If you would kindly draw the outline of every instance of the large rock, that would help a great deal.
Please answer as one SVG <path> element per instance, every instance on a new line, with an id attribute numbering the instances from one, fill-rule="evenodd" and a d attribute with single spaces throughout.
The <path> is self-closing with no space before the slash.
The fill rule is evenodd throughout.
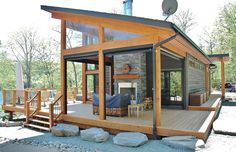
<path id="1" fill-rule="evenodd" d="M 204 141 L 196 138 L 197 137 L 189 136 L 174 136 L 170 137 L 167 137 L 162 139 L 163 143 L 169 146 L 176 148 L 181 148 L 182 150 L 182 148 L 194 150 L 201 148 L 204 148 L 205 146 L 205 145 Z"/>
<path id="2" fill-rule="evenodd" d="M 109 136 L 109 133 L 100 128 L 90 128 L 88 129 L 82 130 L 80 134 L 81 134 L 81 139 L 89 141 L 99 142 L 103 142 L 107 140 L 108 140 Z"/>
<path id="3" fill-rule="evenodd" d="M 148 139 L 146 135 L 138 132 L 123 132 L 118 134 L 114 137 L 113 138 L 113 143 L 118 145 L 132 147 L 137 147 L 142 145 L 146 143 L 147 141 L 148 143 Z"/>
<path id="4" fill-rule="evenodd" d="M 79 127 L 74 125 L 64 124 L 58 124 L 57 126 L 53 126 L 51 129 L 52 134 L 55 136 L 66 137 L 71 136 L 75 136 L 79 134 Z"/>

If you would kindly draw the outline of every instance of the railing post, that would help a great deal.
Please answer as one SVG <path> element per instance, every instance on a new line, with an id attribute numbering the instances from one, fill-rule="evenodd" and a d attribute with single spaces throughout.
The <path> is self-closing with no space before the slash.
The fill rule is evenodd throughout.
<path id="1" fill-rule="evenodd" d="M 24 90 L 24 107 L 26 110 L 26 106 L 28 99 L 28 90 Z"/>
<path id="2" fill-rule="evenodd" d="M 5 90 L 3 90 L 3 105 L 6 105 L 6 97 L 7 91 Z"/>
<path id="3" fill-rule="evenodd" d="M 49 106 L 49 118 L 50 126 L 48 127 L 52 128 L 54 124 L 54 106 L 55 105 L 51 104 Z"/>
<path id="4" fill-rule="evenodd" d="M 39 89 L 38 94 L 37 100 L 38 104 L 37 102 L 37 108 L 39 112 L 41 109 L 41 91 Z"/>
<path id="5" fill-rule="evenodd" d="M 26 124 L 30 123 L 29 122 L 30 108 L 30 104 L 27 100 L 25 103 L 26 103 Z"/>
<path id="6" fill-rule="evenodd" d="M 11 90 L 13 91 L 13 94 L 12 99 L 13 97 L 12 102 L 12 106 L 15 107 L 16 105 L 16 90 L 14 89 L 15 90 Z"/>

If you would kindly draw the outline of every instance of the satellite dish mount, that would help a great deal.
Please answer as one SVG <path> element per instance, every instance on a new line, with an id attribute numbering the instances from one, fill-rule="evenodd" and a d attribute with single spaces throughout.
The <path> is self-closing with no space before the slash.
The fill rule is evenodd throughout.
<path id="1" fill-rule="evenodd" d="M 163 0 L 162 5 L 163 15 L 166 16 L 165 21 L 170 17 L 168 16 L 170 16 L 176 12 L 178 7 L 178 5 L 177 0 Z"/>

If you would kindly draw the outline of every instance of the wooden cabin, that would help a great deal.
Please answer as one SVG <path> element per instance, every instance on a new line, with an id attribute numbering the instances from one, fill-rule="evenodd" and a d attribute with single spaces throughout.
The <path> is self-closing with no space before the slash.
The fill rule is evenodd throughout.
<path id="1" fill-rule="evenodd" d="M 41 114 L 49 117 L 50 127 L 53 126 L 56 119 L 69 123 L 77 124 L 82 128 L 93 126 L 104 128 L 114 133 L 122 131 L 135 131 L 144 133 L 155 136 L 192 135 L 202 139 L 207 139 L 212 123 L 220 106 L 221 100 L 219 95 L 211 95 L 210 84 L 210 66 L 212 62 L 204 52 L 183 32 L 174 24 L 170 22 L 130 16 L 66 8 L 47 6 L 41 6 L 41 9 L 51 13 L 53 19 L 61 20 L 61 94 L 53 103 L 49 105 L 49 111 L 42 110 L 42 108 L 35 108 L 32 111 L 30 102 L 34 100 L 28 98 L 28 94 L 25 92 L 25 106 L 22 107 L 22 112 L 26 112 L 27 118 L 27 124 L 34 120 L 29 118 Z M 67 96 L 67 62 L 77 62 L 82 63 L 82 103 L 69 103 Z M 87 79 L 88 74 L 93 76 L 93 81 L 92 102 L 88 102 Z M 75 32 L 77 38 L 71 49 L 67 47 L 67 33 L 70 29 Z M 16 105 L 10 106 L 5 102 L 2 108 L 6 111 L 15 111 L 19 110 Z M 111 104 L 116 106 L 118 102 L 122 102 L 127 99 L 124 94 L 128 94 L 129 98 L 128 104 L 119 104 L 118 107 L 107 107 Z M 33 99 L 38 99 L 38 106 L 41 106 L 40 101 L 40 94 L 36 94 Z M 117 98 L 114 103 L 110 103 L 113 98 Z M 55 107 L 60 107 L 55 113 Z M 59 102 L 58 106 L 54 106 Z"/>

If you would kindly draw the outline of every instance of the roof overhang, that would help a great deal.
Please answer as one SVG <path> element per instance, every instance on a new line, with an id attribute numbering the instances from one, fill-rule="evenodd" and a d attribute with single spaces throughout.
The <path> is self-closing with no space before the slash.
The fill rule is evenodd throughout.
<path id="1" fill-rule="evenodd" d="M 212 62 L 219 61 L 223 61 L 221 60 L 225 61 L 229 61 L 230 59 L 230 58 L 229 54 L 211 54 L 213 55 L 208 55 L 208 56 Z"/>
<path id="2" fill-rule="evenodd" d="M 110 28 L 114 28 L 118 30 L 121 30 L 129 32 L 133 32 L 139 34 L 145 35 L 158 34 L 160 38 L 159 42 L 177 33 L 180 35 L 170 42 L 172 46 L 170 47 L 177 46 L 181 46 L 186 50 L 194 52 L 192 56 L 199 56 L 202 62 L 210 65 L 211 61 L 205 53 L 183 32 L 174 24 L 170 22 L 139 17 L 108 13 L 83 10 L 67 8 L 48 6 L 42 5 L 40 9 L 47 11 L 51 13 L 53 18 L 65 20 L 70 21 L 75 20 L 73 21 L 79 22 L 82 20 L 84 22 Z M 164 47 L 168 47 L 165 44 Z M 177 49 L 180 50 L 182 49 Z"/>

